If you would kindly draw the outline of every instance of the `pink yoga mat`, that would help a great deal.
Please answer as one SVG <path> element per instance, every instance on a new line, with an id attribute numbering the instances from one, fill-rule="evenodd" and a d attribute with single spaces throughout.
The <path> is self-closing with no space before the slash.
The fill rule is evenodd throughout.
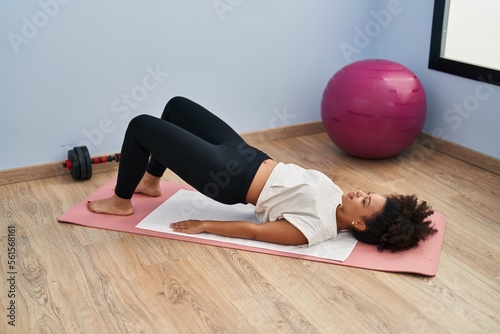
<path id="1" fill-rule="evenodd" d="M 86 206 L 88 201 L 104 198 L 112 195 L 114 191 L 115 181 L 112 181 L 102 187 L 71 209 L 58 217 L 58 222 L 70 223 L 84 226 L 138 234 L 223 247 L 308 260 L 380 271 L 411 273 L 427 276 L 434 276 L 437 272 L 445 228 L 446 219 L 443 214 L 436 212 L 430 217 L 438 232 L 423 242 L 417 247 L 404 252 L 392 253 L 388 251 L 380 252 L 373 246 L 358 242 L 350 256 L 343 262 L 264 249 L 223 242 L 217 242 L 196 238 L 146 230 L 134 227 L 160 205 L 180 189 L 193 190 L 189 185 L 181 183 L 161 182 L 163 195 L 155 198 L 137 194 L 132 199 L 135 211 L 134 215 L 124 217 L 108 215 L 97 215 L 89 212 Z"/>

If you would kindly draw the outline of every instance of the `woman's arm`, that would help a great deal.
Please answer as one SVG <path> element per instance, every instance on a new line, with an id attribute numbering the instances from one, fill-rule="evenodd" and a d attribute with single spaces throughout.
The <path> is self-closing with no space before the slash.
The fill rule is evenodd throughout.
<path id="1" fill-rule="evenodd" d="M 240 238 L 267 242 L 285 245 L 298 245 L 307 244 L 307 239 L 298 229 L 286 220 L 281 220 L 269 222 L 261 224 L 256 224 L 246 221 L 232 221 L 189 220 L 171 224 L 170 227 L 176 232 L 195 234 L 206 232 L 223 236 Z"/>

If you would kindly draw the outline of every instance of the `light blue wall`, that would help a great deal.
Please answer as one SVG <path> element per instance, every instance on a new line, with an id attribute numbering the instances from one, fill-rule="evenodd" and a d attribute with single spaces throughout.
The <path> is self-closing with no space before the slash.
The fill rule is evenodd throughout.
<path id="1" fill-rule="evenodd" d="M 338 48 L 341 39 L 349 33 L 353 23 L 363 18 L 365 2 L 350 3 L 346 1 L 260 0 L 254 1 L 234 0 L 96 1 L 40 0 L 30 2 L 4 1 L 0 3 L 0 64 L 1 76 L 0 169 L 10 168 L 64 160 L 67 150 L 77 145 L 86 144 L 94 155 L 119 151 L 127 123 L 133 116 L 143 113 L 160 115 L 164 105 L 171 96 L 186 95 L 206 106 L 227 121 L 240 133 L 319 120 L 320 99 L 324 86 L 333 73 L 346 64 Z"/>
<path id="2" fill-rule="evenodd" d="M 380 57 L 396 60 L 408 66 L 421 77 L 429 97 L 429 114 L 426 130 L 442 128 L 448 139 L 498 158 L 498 150 L 492 142 L 499 137 L 493 131 L 498 121 L 499 94 L 497 89 L 455 130 L 456 123 L 442 118 L 446 110 L 475 92 L 478 83 L 429 70 L 426 66 L 432 13 L 432 1 L 391 0 L 387 1 L 293 0 L 232 0 L 98 1 L 41 0 L 34 2 L 0 2 L 0 170 L 49 162 L 63 161 L 70 147 L 86 144 L 94 155 L 119 151 L 127 123 L 133 116 L 143 113 L 159 115 L 168 98 L 177 95 L 187 96 L 206 106 L 228 122 L 240 133 L 320 120 L 319 106 L 324 87 L 334 72 L 353 60 Z M 368 39 L 360 38 L 359 31 L 376 22 L 380 10 L 393 10 L 389 24 L 379 17 L 381 30 Z M 487 133 L 492 139 L 479 138 L 480 133 Z"/>
<path id="3" fill-rule="evenodd" d="M 429 53 L 433 8 L 434 1 L 421 1 L 401 0 L 403 10 L 389 23 L 383 34 L 379 36 L 373 56 L 377 58 L 386 58 L 402 63 L 415 72 L 422 82 L 426 90 L 428 103 L 427 116 L 424 132 L 500 159 L 500 86 L 492 85 L 428 69 L 428 57 Z"/>

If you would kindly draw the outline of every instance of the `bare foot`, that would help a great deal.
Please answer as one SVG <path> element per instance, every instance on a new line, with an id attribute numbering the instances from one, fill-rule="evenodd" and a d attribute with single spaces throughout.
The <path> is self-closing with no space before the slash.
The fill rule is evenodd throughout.
<path id="1" fill-rule="evenodd" d="M 161 178 L 160 177 L 156 177 L 146 172 L 143 177 L 141 181 L 137 187 L 135 191 L 136 193 L 140 193 L 153 197 L 157 197 L 161 196 L 162 192 L 161 190 L 160 183 Z"/>
<path id="2" fill-rule="evenodd" d="M 123 199 L 115 195 L 105 199 L 88 202 L 87 205 L 88 209 L 92 212 L 102 214 L 118 215 L 122 216 L 133 215 L 134 211 L 131 200 Z"/>

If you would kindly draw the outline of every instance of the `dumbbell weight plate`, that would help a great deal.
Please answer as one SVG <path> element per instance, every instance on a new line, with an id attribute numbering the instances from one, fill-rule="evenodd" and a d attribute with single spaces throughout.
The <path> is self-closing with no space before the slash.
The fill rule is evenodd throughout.
<path id="1" fill-rule="evenodd" d="M 87 178 L 87 170 L 84 159 L 84 155 L 82 150 L 81 147 L 75 147 L 74 149 L 76 153 L 77 158 L 79 163 L 78 164 L 80 171 L 80 177 L 77 179 L 82 180 L 86 180 Z"/>
<path id="2" fill-rule="evenodd" d="M 92 160 L 90 156 L 90 154 L 87 147 L 85 146 L 81 146 L 81 149 L 84 157 L 84 161 L 86 168 L 87 173 L 86 176 L 85 180 L 90 179 L 92 176 Z"/>
<path id="3" fill-rule="evenodd" d="M 80 163 L 76 152 L 75 149 L 73 149 L 68 151 L 68 155 L 67 157 L 71 164 L 70 171 L 71 176 L 76 180 L 80 179 L 81 174 Z"/>
<path id="4" fill-rule="evenodd" d="M 89 180 L 92 175 L 92 160 L 91 160 L 89 152 L 86 146 L 82 146 L 80 147 L 76 147 L 74 148 L 76 152 L 79 161 L 80 169 L 80 180 Z"/>

